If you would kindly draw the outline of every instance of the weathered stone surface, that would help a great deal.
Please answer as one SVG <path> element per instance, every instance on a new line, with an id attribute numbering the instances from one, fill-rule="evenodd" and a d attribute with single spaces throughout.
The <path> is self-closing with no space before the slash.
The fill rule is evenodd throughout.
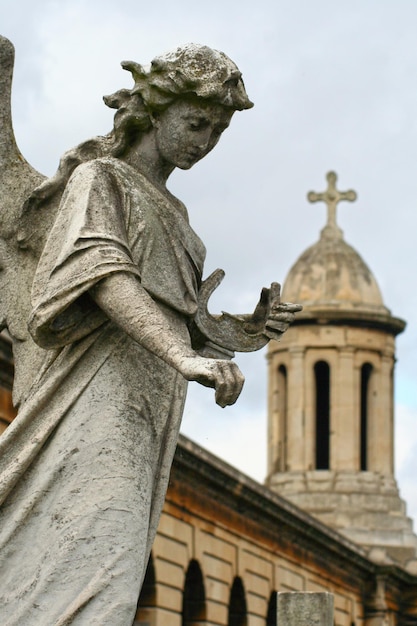
<path id="1" fill-rule="evenodd" d="M 131 626 L 167 486 L 189 380 L 214 388 L 216 402 L 223 407 L 237 401 L 244 379 L 236 364 L 224 358 L 208 358 L 204 351 L 208 338 L 200 327 L 197 345 L 191 332 L 199 305 L 205 247 L 190 225 L 185 206 L 167 190 L 166 183 L 174 168 L 189 169 L 213 149 L 236 110 L 251 108 L 238 68 L 225 54 L 193 43 L 155 59 L 147 70 L 133 61 L 122 64 L 133 75 L 134 85 L 104 99 L 116 111 L 113 129 L 107 136 L 92 138 L 66 153 L 55 176 L 46 180 L 26 163 L 18 151 L 11 126 L 10 104 L 13 46 L 0 37 L 0 212 L 0 326 L 9 329 L 15 360 L 14 398 L 19 407 L 18 415 L 0 440 L 0 600 L 2 622 L 9 626 L 54 624 Z M 254 314 L 234 317 L 240 340 L 225 347 L 232 351 L 243 346 L 252 350 L 271 338 L 280 338 L 300 306 L 281 304 L 276 286 L 263 292 Z"/>
<path id="2" fill-rule="evenodd" d="M 277 618 L 277 626 L 333 626 L 334 621 L 333 598 L 332 594 L 325 592 L 279 592 L 278 596 L 277 609 L 278 613 Z"/>

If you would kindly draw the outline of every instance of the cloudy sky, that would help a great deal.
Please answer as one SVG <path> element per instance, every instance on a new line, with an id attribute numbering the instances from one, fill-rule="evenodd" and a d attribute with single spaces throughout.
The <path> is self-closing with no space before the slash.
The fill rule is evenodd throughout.
<path id="1" fill-rule="evenodd" d="M 317 238 L 325 219 L 325 205 L 306 202 L 308 190 L 324 191 L 326 171 L 336 170 L 340 190 L 352 188 L 358 192 L 358 202 L 339 204 L 338 220 L 347 241 L 359 251 L 378 279 L 386 304 L 395 315 L 408 321 L 407 331 L 397 340 L 396 407 L 396 466 L 401 492 L 408 502 L 408 511 L 417 519 L 417 392 L 415 359 L 417 348 L 417 299 L 415 286 L 417 203 L 417 3 L 410 0 L 217 0 L 202 2 L 187 0 L 148 2 L 141 0 L 0 0 L 0 33 L 12 40 L 16 48 L 13 114 L 16 137 L 21 151 L 34 167 L 51 176 L 63 151 L 91 136 L 109 131 L 113 113 L 102 104 L 101 96 L 131 85 L 130 76 L 120 68 L 119 62 L 126 59 L 146 63 L 159 54 L 186 42 L 204 43 L 226 52 L 240 67 L 255 109 L 237 114 L 215 151 L 190 171 L 174 173 L 169 188 L 187 204 L 192 224 L 208 246 L 206 274 L 221 266 L 227 273 L 212 310 L 250 311 L 256 303 L 260 288 L 274 280 L 282 282 L 298 255 Z M 183 433 L 260 481 L 265 477 L 266 427 L 266 364 L 264 351 L 236 359 L 248 379 L 238 405 L 223 410 L 215 406 L 212 392 L 192 384 L 183 424 Z"/>

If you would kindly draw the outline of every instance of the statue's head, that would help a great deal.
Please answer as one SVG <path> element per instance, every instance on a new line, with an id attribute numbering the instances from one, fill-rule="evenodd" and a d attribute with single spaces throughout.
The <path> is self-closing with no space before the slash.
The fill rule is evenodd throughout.
<path id="1" fill-rule="evenodd" d="M 106 104 L 117 111 L 114 126 L 120 153 L 126 144 L 126 138 L 151 128 L 151 119 L 154 114 L 165 110 L 176 101 L 185 99 L 196 102 L 200 101 L 220 105 L 231 112 L 250 108 L 254 105 L 248 98 L 240 72 L 232 60 L 223 53 L 205 46 L 196 44 L 188 44 L 154 59 L 148 68 L 131 61 L 123 62 L 122 67 L 131 72 L 135 83 L 132 90 L 124 89 L 104 98 Z"/>
<path id="2" fill-rule="evenodd" d="M 225 118 L 230 118 L 234 111 L 247 109 L 253 106 L 246 93 L 240 72 L 235 64 L 223 53 L 203 45 L 189 44 L 178 48 L 174 51 L 155 58 L 147 69 L 131 61 L 122 63 L 122 67 L 131 72 L 135 83 L 132 89 L 124 89 L 104 98 L 106 104 L 117 111 L 115 115 L 113 131 L 104 137 L 96 137 L 81 143 L 64 154 L 56 174 L 36 188 L 26 202 L 26 210 L 37 206 L 63 191 L 73 171 L 80 163 L 105 156 L 122 157 L 139 135 L 151 129 L 158 114 L 164 114 L 171 105 L 187 101 L 196 107 L 200 103 L 225 108 Z M 204 156 L 203 152 L 192 159 L 195 161 Z M 210 150 L 217 141 L 207 147 L 206 152 Z M 192 162 L 182 164 L 187 168 Z"/>

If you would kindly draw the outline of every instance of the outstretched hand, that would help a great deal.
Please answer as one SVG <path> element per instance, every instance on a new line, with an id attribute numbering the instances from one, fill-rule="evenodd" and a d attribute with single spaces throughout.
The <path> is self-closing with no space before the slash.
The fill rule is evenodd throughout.
<path id="1" fill-rule="evenodd" d="M 196 355 L 197 356 L 185 357 L 181 360 L 180 372 L 188 381 L 195 381 L 205 386 L 215 388 L 215 402 L 223 408 L 228 405 L 234 404 L 239 396 L 244 383 L 244 377 L 237 365 L 233 362 L 227 360 L 206 358 Z"/>
<path id="2" fill-rule="evenodd" d="M 253 314 L 246 322 L 245 328 L 248 333 L 261 332 L 270 339 L 279 339 L 293 321 L 295 317 L 295 313 L 302 310 L 302 306 L 298 304 L 288 303 L 281 303 L 280 298 L 280 287 L 279 283 L 273 282 L 270 289 L 262 288 L 260 299 Z"/>
<path id="3" fill-rule="evenodd" d="M 295 313 L 301 311 L 303 307 L 299 304 L 287 303 L 282 303 L 280 300 L 280 285 L 277 283 L 272 283 L 269 292 L 269 311 L 265 326 L 264 334 L 270 339 L 279 339 L 282 334 L 286 331 L 290 324 L 294 321 Z"/>

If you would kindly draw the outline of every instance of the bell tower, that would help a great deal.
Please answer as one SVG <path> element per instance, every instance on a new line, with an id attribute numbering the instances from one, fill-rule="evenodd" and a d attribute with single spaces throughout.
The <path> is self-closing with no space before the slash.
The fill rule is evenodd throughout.
<path id="1" fill-rule="evenodd" d="M 327 175 L 328 187 L 324 193 L 308 193 L 309 202 L 323 201 L 327 204 L 328 218 L 318 241 L 304 252 L 290 270 L 283 288 L 283 301 L 302 303 L 303 310 L 280 341 L 269 343 L 268 470 L 267 483 L 271 488 L 352 540 L 373 552 L 375 558 L 397 560 L 403 563 L 416 558 L 417 543 L 394 477 L 393 388 L 395 357 L 395 336 L 404 330 L 405 322 L 393 316 L 385 306 L 375 278 L 359 254 L 346 242 L 336 220 L 336 206 L 341 201 L 355 201 L 355 191 L 339 192 L 336 188 L 336 174 L 330 171 Z"/>

